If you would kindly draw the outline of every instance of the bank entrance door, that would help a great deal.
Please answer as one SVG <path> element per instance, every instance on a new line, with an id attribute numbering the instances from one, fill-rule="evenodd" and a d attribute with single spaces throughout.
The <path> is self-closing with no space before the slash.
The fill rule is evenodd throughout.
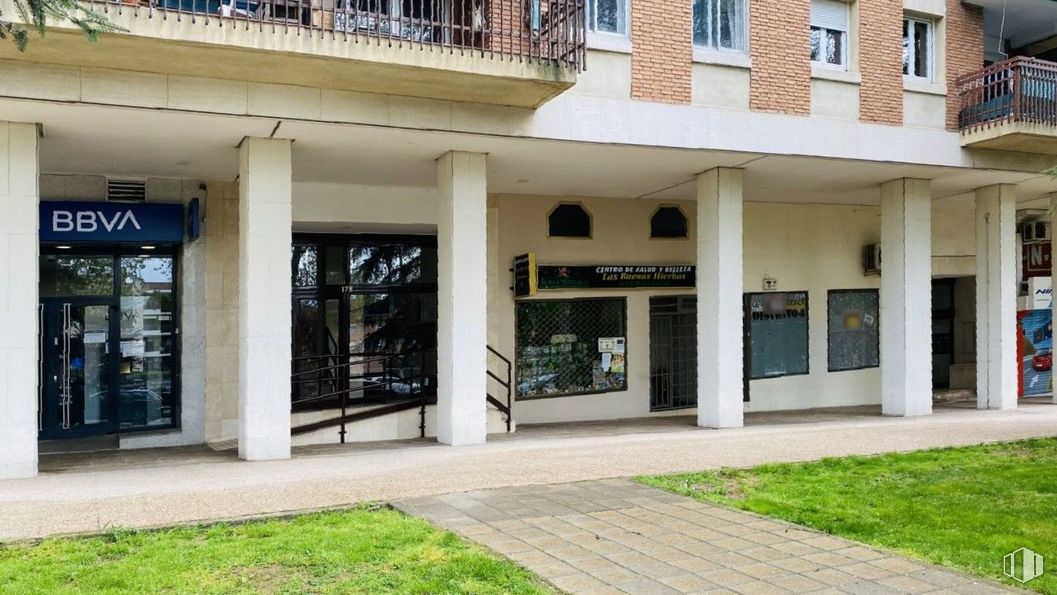
<path id="1" fill-rule="evenodd" d="M 112 390 L 117 374 L 117 360 L 114 356 L 112 341 L 116 330 L 117 308 L 113 299 L 46 299 L 41 305 L 41 349 L 42 361 L 40 431 L 43 438 L 58 438 L 102 434 L 114 430 L 116 400 Z"/>
<path id="2" fill-rule="evenodd" d="M 696 296 L 674 296 L 669 297 L 654 297 L 650 299 L 650 399 L 651 411 L 656 411 L 697 407 L 697 351 Z"/>
<path id="3" fill-rule="evenodd" d="M 154 246 L 149 254 L 127 254 L 122 248 L 111 248 L 109 255 L 97 249 L 43 247 L 40 262 L 40 304 L 39 315 L 40 357 L 39 432 L 42 439 L 73 438 L 112 433 L 171 428 L 176 426 L 178 401 L 178 329 L 176 315 L 175 257 Z"/>

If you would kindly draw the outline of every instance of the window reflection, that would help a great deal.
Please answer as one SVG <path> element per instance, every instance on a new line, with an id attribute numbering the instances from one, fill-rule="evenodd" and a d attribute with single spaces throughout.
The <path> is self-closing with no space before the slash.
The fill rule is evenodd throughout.
<path id="1" fill-rule="evenodd" d="M 112 256 L 78 256 L 42 255 L 40 261 L 40 291 L 42 297 L 105 295 L 113 295 L 114 265 Z"/>
<path id="2" fill-rule="evenodd" d="M 120 342 L 119 393 L 120 427 L 124 429 L 172 425 L 175 407 L 174 376 L 174 346 L 175 342 L 173 264 L 173 257 L 120 257 Z"/>

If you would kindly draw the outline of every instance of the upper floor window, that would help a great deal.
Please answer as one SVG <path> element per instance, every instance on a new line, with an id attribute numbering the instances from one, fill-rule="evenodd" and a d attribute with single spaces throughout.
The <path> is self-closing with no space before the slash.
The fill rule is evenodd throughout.
<path id="1" fill-rule="evenodd" d="M 931 21 L 906 17 L 903 21 L 903 52 L 902 56 L 903 74 L 909 77 L 932 80 L 933 76 L 934 26 Z"/>
<path id="2" fill-rule="evenodd" d="M 627 35 L 627 0 L 588 0 L 587 4 L 588 10 L 588 27 L 590 31 L 623 35 Z"/>
<path id="3" fill-rule="evenodd" d="M 719 50 L 745 51 L 746 47 L 746 0 L 693 0 L 693 45 Z"/>
<path id="4" fill-rule="evenodd" d="M 581 205 L 574 203 L 562 203 L 555 207 L 548 216 L 548 229 L 550 237 L 591 238 L 591 216 Z"/>
<path id="5" fill-rule="evenodd" d="M 846 3 L 834 0 L 812 0 L 811 7 L 811 59 L 813 63 L 821 66 L 846 70 L 848 63 L 849 7 Z"/>
<path id="6" fill-rule="evenodd" d="M 679 208 L 675 206 L 662 206 L 657 209 L 652 216 L 650 222 L 650 238 L 688 238 L 688 223 L 687 218 Z"/>

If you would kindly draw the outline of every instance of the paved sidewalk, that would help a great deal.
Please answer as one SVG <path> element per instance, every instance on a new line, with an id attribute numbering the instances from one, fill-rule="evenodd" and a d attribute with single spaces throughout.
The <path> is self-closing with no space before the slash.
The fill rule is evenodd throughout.
<path id="1" fill-rule="evenodd" d="M 749 594 L 792 593 L 947 593 L 982 594 L 1011 592 L 1003 587 L 786 523 L 690 499 L 622 479 L 510 488 L 444 495 L 400 501 L 395 506 L 412 515 L 421 516 L 515 560 L 566 592 L 589 595 L 616 593 L 648 594 L 726 592 Z"/>
<path id="2" fill-rule="evenodd" d="M 635 429 L 636 422 L 612 423 L 603 433 L 597 424 L 579 424 L 593 431 L 588 436 L 575 432 L 577 424 L 568 424 L 559 436 L 535 434 L 532 430 L 509 436 L 493 436 L 487 445 L 452 448 L 425 441 L 300 448 L 292 460 L 250 463 L 239 461 L 233 453 L 213 453 L 208 448 L 84 455 L 49 455 L 42 468 L 53 469 L 33 479 L 0 481 L 0 540 L 105 530 L 112 527 L 150 527 L 189 522 L 240 518 L 354 504 L 366 500 L 392 500 L 471 490 L 702 470 L 724 466 L 745 467 L 768 462 L 808 461 L 828 456 L 879 453 L 1057 435 L 1057 405 L 1031 405 L 1008 411 L 938 410 L 935 415 L 917 418 L 886 418 L 875 415 L 805 412 L 765 414 L 773 423 L 728 430 L 710 430 L 687 426 L 617 434 L 617 426 Z"/>

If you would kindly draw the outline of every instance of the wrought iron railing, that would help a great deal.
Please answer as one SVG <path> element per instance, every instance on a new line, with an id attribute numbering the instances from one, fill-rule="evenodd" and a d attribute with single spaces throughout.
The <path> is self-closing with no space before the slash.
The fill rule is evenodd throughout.
<path id="1" fill-rule="evenodd" d="M 435 403 L 435 376 L 430 372 L 436 359 L 436 351 L 425 350 L 412 353 L 390 354 L 331 354 L 294 357 L 292 363 L 291 386 L 293 411 L 320 410 L 338 410 L 341 414 L 326 419 L 297 426 L 291 429 L 294 435 L 338 425 L 340 440 L 344 444 L 349 423 L 415 408 L 420 409 L 420 435 L 425 436 L 425 411 L 427 405 Z M 359 407 L 355 412 L 349 413 L 350 407 Z"/>
<path id="2" fill-rule="evenodd" d="M 496 360 L 501 369 L 502 376 L 493 372 L 489 364 L 487 371 L 487 376 L 497 383 L 502 391 L 502 399 L 494 395 L 489 391 L 486 395 L 487 402 L 497 409 L 505 418 L 506 429 L 508 433 L 512 431 L 512 385 L 513 381 L 512 362 L 492 347 L 486 346 L 490 356 Z"/>
<path id="3" fill-rule="evenodd" d="M 1026 57 L 1017 57 L 1009 60 L 991 65 L 979 71 L 960 77 L 957 81 L 957 91 L 960 99 L 959 126 L 964 133 L 1007 122 L 1021 122 L 1051 125 L 1057 125 L 1057 63 Z"/>
<path id="4" fill-rule="evenodd" d="M 583 70 L 585 62 L 585 0 L 119 0 L 85 0 L 95 9 L 106 14 L 131 14 L 136 17 L 183 20 L 188 19 L 203 26 L 236 27 L 274 33 L 316 36 L 356 43 L 372 43 L 438 52 L 473 54 L 492 59 L 547 62 Z"/>

